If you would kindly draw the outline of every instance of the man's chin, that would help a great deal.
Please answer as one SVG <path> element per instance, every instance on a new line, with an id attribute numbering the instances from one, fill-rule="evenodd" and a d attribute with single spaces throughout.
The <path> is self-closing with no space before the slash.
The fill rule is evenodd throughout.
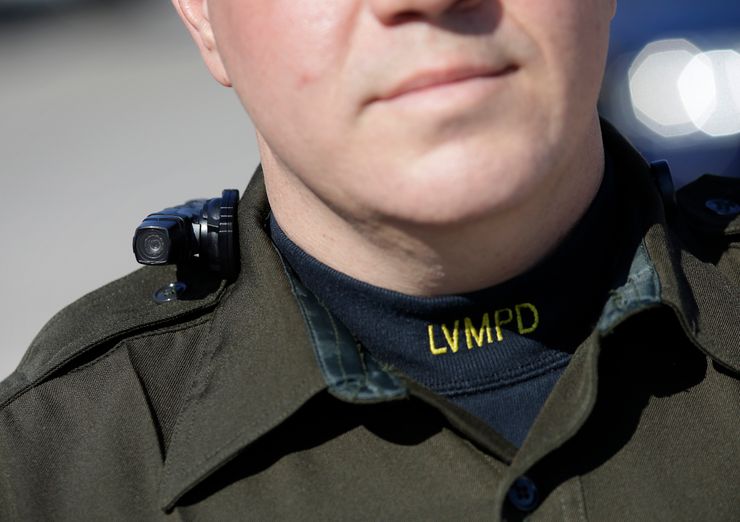
<path id="1" fill-rule="evenodd" d="M 502 153 L 492 155 L 490 146 L 484 155 L 475 150 L 469 151 L 460 148 L 426 156 L 410 164 L 381 167 L 375 171 L 383 174 L 376 177 L 372 185 L 375 190 L 365 191 L 365 197 L 371 194 L 376 203 L 380 204 L 389 214 L 403 216 L 405 220 L 433 224 L 449 224 L 478 220 L 490 215 L 509 211 L 530 199 L 544 173 L 543 169 L 534 164 L 531 152 L 528 157 L 518 157 Z"/>
<path id="2" fill-rule="evenodd" d="M 375 213 L 384 221 L 418 227 L 443 228 L 463 226 L 489 219 L 512 211 L 529 199 L 528 187 L 530 184 L 511 176 L 491 174 L 488 179 L 477 174 L 469 177 L 453 172 L 445 178 L 435 175 L 428 178 L 403 185 L 395 190 L 382 190 L 371 193 L 365 192 L 362 196 L 367 207 L 374 207 Z"/>

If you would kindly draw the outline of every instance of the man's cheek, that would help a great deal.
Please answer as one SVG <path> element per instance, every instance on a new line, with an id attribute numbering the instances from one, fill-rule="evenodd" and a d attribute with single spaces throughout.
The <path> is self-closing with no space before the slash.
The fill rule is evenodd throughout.
<path id="1" fill-rule="evenodd" d="M 337 7 L 333 1 L 321 0 L 306 2 L 286 2 L 282 0 L 271 0 L 256 8 L 242 7 L 249 2 L 224 14 L 228 16 L 229 32 L 234 36 L 235 44 L 229 51 L 235 61 L 246 62 L 243 74 L 258 71 L 260 75 L 270 80 L 273 88 L 279 89 L 281 83 L 292 89 L 302 89 L 327 77 L 331 70 L 338 68 L 343 55 L 347 53 L 350 37 L 352 15 L 347 12 L 350 2 L 343 2 L 344 6 Z"/>
<path id="2" fill-rule="evenodd" d="M 524 32 L 537 42 L 542 52 L 546 51 L 550 42 L 558 43 L 563 40 L 581 34 L 585 27 L 598 22 L 596 15 L 595 3 L 607 5 L 607 0 L 553 0 L 549 2 L 543 2 L 539 0 L 504 0 L 508 16 L 512 17 Z M 584 44 L 581 38 L 580 45 Z"/>

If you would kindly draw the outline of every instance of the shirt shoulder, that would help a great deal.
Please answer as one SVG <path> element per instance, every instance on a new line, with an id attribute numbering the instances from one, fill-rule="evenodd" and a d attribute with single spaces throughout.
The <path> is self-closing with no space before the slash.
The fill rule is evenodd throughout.
<path id="1" fill-rule="evenodd" d="M 35 337 L 16 370 L 0 384 L 0 410 L 29 389 L 56 376 L 62 375 L 103 355 L 124 340 L 139 334 L 188 321 L 211 310 L 219 301 L 227 284 L 204 271 L 191 270 L 185 273 L 171 266 L 141 268 L 86 295 L 57 313 Z"/>

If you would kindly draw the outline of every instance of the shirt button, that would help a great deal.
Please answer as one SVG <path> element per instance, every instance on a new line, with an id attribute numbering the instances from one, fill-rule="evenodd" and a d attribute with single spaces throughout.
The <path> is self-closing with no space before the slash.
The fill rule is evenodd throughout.
<path id="1" fill-rule="evenodd" d="M 707 208 L 716 214 L 722 216 L 732 216 L 740 214 L 740 204 L 731 200 L 725 199 L 712 199 L 705 202 Z"/>
<path id="2" fill-rule="evenodd" d="M 528 476 L 520 476 L 513 484 L 507 493 L 507 497 L 511 504 L 518 510 L 527 512 L 533 510 L 537 505 L 539 498 L 537 486 Z"/>

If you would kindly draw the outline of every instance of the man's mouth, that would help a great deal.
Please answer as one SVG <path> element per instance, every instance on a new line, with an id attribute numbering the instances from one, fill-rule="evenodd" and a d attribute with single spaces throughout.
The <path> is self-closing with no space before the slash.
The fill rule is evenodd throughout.
<path id="1" fill-rule="evenodd" d="M 422 70 L 411 75 L 401 81 L 381 95 L 371 98 L 368 103 L 393 101 L 412 95 L 447 87 L 452 87 L 472 80 L 491 79 L 505 76 L 514 72 L 519 68 L 515 65 L 508 65 L 501 67 L 481 66 L 464 65 L 435 69 Z"/>

